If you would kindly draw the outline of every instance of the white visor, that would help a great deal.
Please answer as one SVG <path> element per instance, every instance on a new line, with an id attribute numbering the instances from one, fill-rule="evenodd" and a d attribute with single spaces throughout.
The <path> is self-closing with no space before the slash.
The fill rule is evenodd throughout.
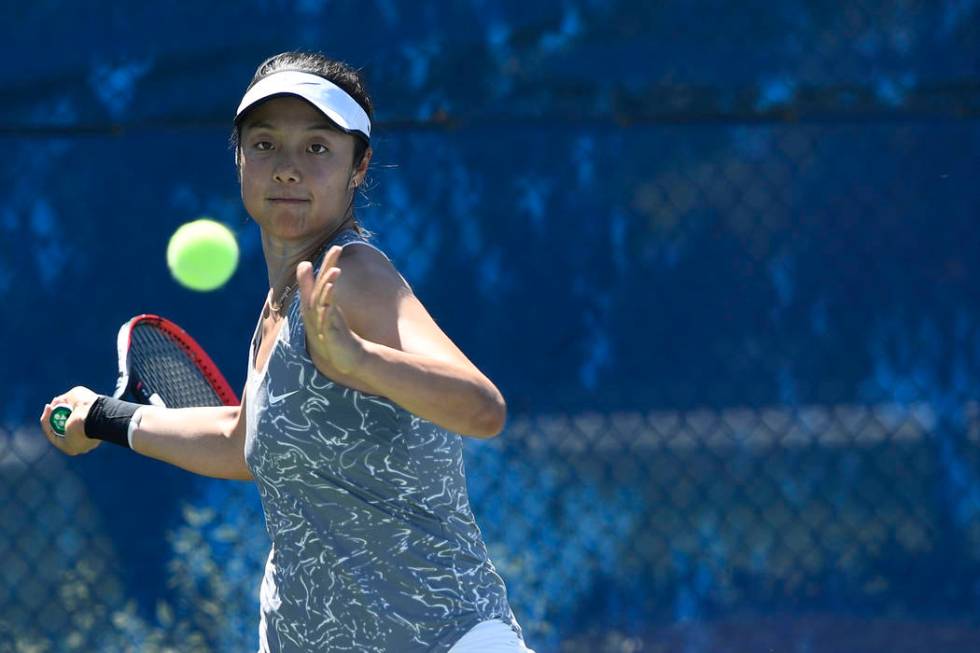
<path id="1" fill-rule="evenodd" d="M 235 121 L 239 121 L 245 112 L 260 102 L 273 96 L 290 95 L 301 97 L 315 106 L 343 131 L 362 135 L 366 140 L 370 139 L 371 124 L 367 113 L 347 92 L 331 82 L 317 75 L 296 71 L 282 71 L 270 75 L 260 80 L 246 92 L 238 108 Z"/>

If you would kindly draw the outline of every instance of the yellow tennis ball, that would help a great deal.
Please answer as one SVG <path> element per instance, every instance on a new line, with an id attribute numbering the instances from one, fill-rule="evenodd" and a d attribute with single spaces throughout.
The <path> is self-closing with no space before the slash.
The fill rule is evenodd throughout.
<path id="1" fill-rule="evenodd" d="M 184 224 L 177 229 L 169 240 L 166 254 L 168 266 L 174 278 L 185 287 L 198 291 L 208 291 L 217 289 L 224 285 L 235 271 L 239 256 L 239 249 L 235 236 L 227 226 L 208 218 L 202 218 Z"/>

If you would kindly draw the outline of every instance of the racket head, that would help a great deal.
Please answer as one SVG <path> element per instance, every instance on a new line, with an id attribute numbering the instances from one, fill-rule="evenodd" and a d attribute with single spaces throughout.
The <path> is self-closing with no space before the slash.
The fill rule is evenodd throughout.
<path id="1" fill-rule="evenodd" d="M 142 403 L 175 408 L 202 406 L 236 406 L 240 404 L 238 397 L 210 357 L 187 332 L 171 321 L 153 314 L 140 314 L 122 324 L 117 337 L 119 371 L 114 397 Z"/>

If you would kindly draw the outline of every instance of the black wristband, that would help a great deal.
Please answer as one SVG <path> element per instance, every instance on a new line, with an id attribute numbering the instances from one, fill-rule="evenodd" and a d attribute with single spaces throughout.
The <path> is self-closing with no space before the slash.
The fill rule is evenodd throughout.
<path id="1" fill-rule="evenodd" d="M 84 423 L 86 437 L 106 441 L 129 449 L 128 432 L 130 422 L 134 414 L 142 405 L 123 401 L 100 394 L 91 407 Z"/>

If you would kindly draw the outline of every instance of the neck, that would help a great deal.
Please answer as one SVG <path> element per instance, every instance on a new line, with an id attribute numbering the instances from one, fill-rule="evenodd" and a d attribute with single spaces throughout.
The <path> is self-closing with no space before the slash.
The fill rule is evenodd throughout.
<path id="1" fill-rule="evenodd" d="M 300 240 L 282 240 L 274 238 L 263 231 L 261 237 L 264 255 L 266 260 L 272 303 L 278 307 L 285 295 L 290 295 L 297 285 L 296 278 L 296 268 L 300 262 L 306 260 L 314 262 L 325 246 L 339 232 L 354 225 L 353 218 L 347 218 L 329 232 L 322 232 Z"/>

